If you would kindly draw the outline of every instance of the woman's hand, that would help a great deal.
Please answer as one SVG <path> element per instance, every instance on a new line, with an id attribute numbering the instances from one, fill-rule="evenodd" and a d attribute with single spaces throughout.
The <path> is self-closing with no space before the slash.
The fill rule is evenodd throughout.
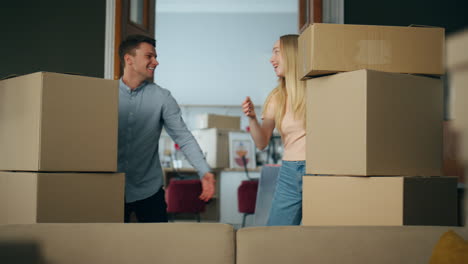
<path id="1" fill-rule="evenodd" d="M 252 119 L 256 119 L 256 116 L 255 109 L 254 105 L 249 96 L 248 95 L 242 104 L 242 109 L 245 115 L 246 116 Z"/>

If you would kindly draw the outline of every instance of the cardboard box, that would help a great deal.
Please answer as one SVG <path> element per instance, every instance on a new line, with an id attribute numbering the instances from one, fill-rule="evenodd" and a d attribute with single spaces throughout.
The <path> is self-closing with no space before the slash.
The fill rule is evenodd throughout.
<path id="1" fill-rule="evenodd" d="M 240 130 L 240 117 L 238 116 L 214 115 L 216 114 L 203 114 L 197 116 L 197 120 L 196 129 L 218 128 L 221 129 Z"/>
<path id="2" fill-rule="evenodd" d="M 75 223 L 98 222 L 123 222 L 124 212 L 124 192 L 125 174 L 121 173 L 47 173 L 25 172 L 0 172 L 0 224 L 54 223 Z"/>
<path id="3" fill-rule="evenodd" d="M 214 128 L 209 129 L 193 130 L 192 133 L 199 145 L 202 151 L 205 156 L 207 162 L 211 168 L 229 168 L 229 130 L 225 130 Z"/>
<path id="4" fill-rule="evenodd" d="M 402 74 L 380 72 L 368 70 L 353 71 L 307 80 L 306 169 L 307 174 L 367 175 L 440 176 L 442 172 L 442 147 L 443 93 L 442 83 L 440 79 Z"/>
<path id="5" fill-rule="evenodd" d="M 299 74 L 301 78 L 312 76 L 363 69 L 370 69 L 388 72 L 439 75 L 444 74 L 444 28 L 406 27 L 384 26 L 354 25 L 330 24 L 314 23 L 307 28 L 299 37 L 298 64 Z"/>
<path id="6" fill-rule="evenodd" d="M 369 226 L 433 225 L 450 226 L 457 225 L 457 177 L 361 177 L 339 176 L 303 176 L 303 225 L 314 226 Z"/>
<path id="7" fill-rule="evenodd" d="M 0 170 L 43 171 L 117 171 L 118 97 L 118 81 L 95 78 L 44 72 L 40 72 L 0 81 Z"/>

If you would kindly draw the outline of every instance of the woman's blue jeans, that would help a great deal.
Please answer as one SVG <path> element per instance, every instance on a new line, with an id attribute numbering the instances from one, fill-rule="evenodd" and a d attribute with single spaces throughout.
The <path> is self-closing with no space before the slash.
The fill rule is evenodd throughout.
<path id="1" fill-rule="evenodd" d="M 302 218 L 302 178 L 305 172 L 305 161 L 282 161 L 282 165 L 280 169 L 273 197 L 272 205 L 270 211 L 267 223 L 268 226 L 288 225 L 300 225 Z"/>

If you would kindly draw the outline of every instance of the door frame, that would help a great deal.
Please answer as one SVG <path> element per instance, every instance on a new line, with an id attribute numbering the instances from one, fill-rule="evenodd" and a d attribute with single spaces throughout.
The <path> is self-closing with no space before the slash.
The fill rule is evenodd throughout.
<path id="1" fill-rule="evenodd" d="M 147 14 L 146 23 L 148 23 L 147 28 L 142 28 L 135 24 L 128 22 L 128 14 L 123 14 L 123 10 L 128 10 L 129 0 L 106 0 L 106 23 L 105 27 L 104 76 L 105 79 L 111 79 L 116 80 L 120 78 L 121 74 L 121 70 L 118 49 L 123 35 L 132 34 L 146 34 L 154 38 L 155 18 L 155 13 L 156 0 L 145 0 L 145 10 L 148 12 L 154 12 L 152 15 Z"/>
<path id="2" fill-rule="evenodd" d="M 116 35 L 116 28 L 121 28 L 116 23 L 116 17 L 121 17 L 116 15 L 116 8 L 121 6 L 120 1 L 122 0 L 106 0 L 106 16 L 105 33 L 104 70 L 104 78 L 113 80 L 119 77 L 115 78 L 114 74 L 115 70 L 115 56 L 118 56 L 118 47 L 116 47 L 116 43 L 119 43 L 116 38 L 118 35 L 120 39 L 120 32 Z M 121 24 L 119 20 L 117 23 Z"/>

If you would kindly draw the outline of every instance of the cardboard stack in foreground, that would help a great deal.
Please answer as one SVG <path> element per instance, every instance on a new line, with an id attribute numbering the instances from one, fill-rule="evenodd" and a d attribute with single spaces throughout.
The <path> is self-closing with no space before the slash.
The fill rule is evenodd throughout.
<path id="1" fill-rule="evenodd" d="M 5 80 L 0 82 L 0 170 L 0 212 L 0 224 L 60 222 L 123 222 L 124 186 L 125 179 L 123 173 L 116 173 L 117 167 L 118 81 L 46 72 L 39 72 Z"/>
<path id="2" fill-rule="evenodd" d="M 303 225 L 457 225 L 457 179 L 453 177 L 442 177 L 442 149 L 443 87 L 439 75 L 444 74 L 444 30 L 440 28 L 313 24 L 300 35 L 299 42 L 299 74 L 307 82 L 307 122 L 306 175 L 303 179 Z M 418 76 L 409 74 L 422 74 L 427 76 Z"/>

